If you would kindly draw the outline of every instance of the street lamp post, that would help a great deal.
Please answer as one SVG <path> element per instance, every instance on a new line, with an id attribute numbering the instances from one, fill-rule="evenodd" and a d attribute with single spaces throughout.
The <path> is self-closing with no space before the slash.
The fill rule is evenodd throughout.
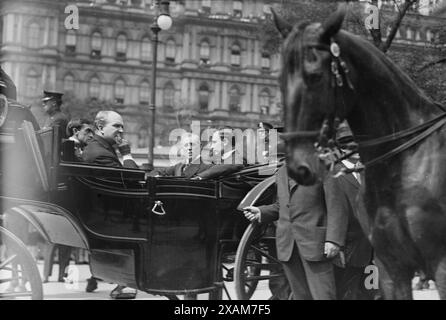
<path id="1" fill-rule="evenodd" d="M 155 130 L 156 104 L 156 83 L 157 63 L 158 33 L 162 30 L 167 30 L 171 27 L 172 23 L 172 19 L 169 14 L 169 1 L 163 0 L 155 0 L 155 17 L 151 28 L 153 35 L 152 41 L 153 45 L 152 73 L 151 82 L 152 86 L 151 91 L 151 102 L 149 106 L 149 115 L 150 119 L 149 123 L 150 127 L 149 129 L 148 160 L 148 169 L 153 171 L 154 165 L 154 152 Z"/>

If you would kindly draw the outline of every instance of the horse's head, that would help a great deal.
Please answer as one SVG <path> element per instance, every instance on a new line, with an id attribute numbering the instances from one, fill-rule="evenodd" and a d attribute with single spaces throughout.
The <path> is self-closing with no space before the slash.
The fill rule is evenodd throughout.
<path id="1" fill-rule="evenodd" d="M 323 23 L 301 23 L 293 27 L 273 12 L 275 24 L 285 40 L 282 51 L 282 65 L 280 81 L 284 106 L 285 124 L 285 132 L 283 136 L 287 146 L 287 165 L 289 175 L 300 184 L 305 185 L 313 184 L 324 175 L 326 165 L 319 159 L 315 143 L 321 148 L 329 146 L 330 139 L 334 137 L 336 124 L 335 118 L 343 119 L 352 103 L 343 91 L 351 89 L 355 73 L 347 69 L 349 61 L 343 59 L 340 41 L 340 29 L 346 13 L 346 7 L 342 7 Z"/>

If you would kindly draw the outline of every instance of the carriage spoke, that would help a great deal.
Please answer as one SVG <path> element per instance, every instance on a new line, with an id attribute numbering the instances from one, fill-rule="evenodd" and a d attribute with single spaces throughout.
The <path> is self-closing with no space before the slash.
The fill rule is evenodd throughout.
<path id="1" fill-rule="evenodd" d="M 245 277 L 245 281 L 256 281 L 269 280 L 275 278 L 280 278 L 284 276 L 283 274 L 274 274 L 272 275 L 267 275 L 249 276 Z"/>
<path id="2" fill-rule="evenodd" d="M 249 246 L 254 250 L 258 252 L 269 259 L 275 262 L 280 264 L 280 261 L 269 254 L 268 253 L 253 245 Z"/>
<path id="3" fill-rule="evenodd" d="M 0 284 L 13 281 L 17 281 L 22 278 L 18 277 L 12 277 L 10 278 L 0 279 Z"/>
<path id="4" fill-rule="evenodd" d="M 9 257 L 0 264 L 0 269 L 2 269 L 7 265 L 13 261 L 17 256 L 15 253 L 14 255 L 13 255 Z"/>

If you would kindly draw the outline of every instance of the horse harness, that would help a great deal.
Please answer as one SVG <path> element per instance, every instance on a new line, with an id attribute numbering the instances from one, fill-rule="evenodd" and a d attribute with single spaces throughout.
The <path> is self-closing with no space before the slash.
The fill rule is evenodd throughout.
<path id="1" fill-rule="evenodd" d="M 370 167 L 380 162 L 387 160 L 408 149 L 425 139 L 438 130 L 446 124 L 446 108 L 439 104 L 435 103 L 439 108 L 443 110 L 443 113 L 432 119 L 414 127 L 408 128 L 392 134 L 377 138 L 359 142 L 358 146 L 350 152 L 340 157 L 334 150 L 335 144 L 334 136 L 341 122 L 336 110 L 337 105 L 335 102 L 335 107 L 334 114 L 325 116 L 320 131 L 300 131 L 288 132 L 281 134 L 281 138 L 287 141 L 300 138 L 310 138 L 314 137 L 316 140 L 315 146 L 319 159 L 323 160 L 330 171 L 334 171 L 334 166 L 358 152 L 358 148 L 367 148 L 380 146 L 385 144 L 414 136 L 407 141 L 387 152 L 361 165 L 351 169 L 343 168 L 336 175 L 336 177 L 345 174 L 363 171 L 366 167 Z M 330 66 L 331 80 L 331 87 L 333 88 L 334 102 L 339 97 L 344 107 L 345 105 L 342 89 L 345 83 L 351 91 L 354 91 L 354 87 L 349 76 L 349 70 L 347 64 L 341 57 L 341 51 L 339 46 L 332 37 L 330 45 L 320 44 L 321 43 L 303 45 L 301 42 L 301 48 L 313 48 L 330 52 L 331 60 Z M 337 94 L 340 89 L 342 91 L 340 95 Z"/>

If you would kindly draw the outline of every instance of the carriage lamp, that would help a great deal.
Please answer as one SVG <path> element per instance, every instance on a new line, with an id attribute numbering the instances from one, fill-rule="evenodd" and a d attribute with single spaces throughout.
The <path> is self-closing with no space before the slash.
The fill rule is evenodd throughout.
<path id="1" fill-rule="evenodd" d="M 149 106 L 150 127 L 149 131 L 148 158 L 148 169 L 153 171 L 154 157 L 154 149 L 156 104 L 156 83 L 157 61 L 158 33 L 162 30 L 167 30 L 171 27 L 173 22 L 169 12 L 169 6 L 170 2 L 166 0 L 154 0 L 155 14 L 155 18 L 151 27 L 153 35 L 152 41 L 153 43 L 153 50 L 151 86 L 151 102 Z"/>

